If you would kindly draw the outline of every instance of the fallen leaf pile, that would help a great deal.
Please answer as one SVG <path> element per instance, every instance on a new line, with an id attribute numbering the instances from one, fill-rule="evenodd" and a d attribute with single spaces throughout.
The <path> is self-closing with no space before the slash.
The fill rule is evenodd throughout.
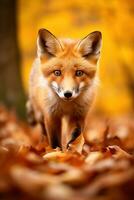
<path id="1" fill-rule="evenodd" d="M 5 200 L 25 200 L 73 200 L 127 200 L 134 199 L 134 161 L 133 157 L 134 151 L 134 129 L 133 116 L 121 117 L 115 118 L 110 120 L 106 120 L 102 118 L 92 117 L 89 124 L 86 137 L 86 142 L 80 155 L 75 149 L 75 144 L 72 145 L 67 151 L 63 152 L 59 149 L 52 150 L 49 146 L 45 137 L 43 137 L 39 126 L 32 128 L 25 123 L 18 120 L 13 113 L 9 112 L 4 108 L 0 106 L 0 199 Z"/>

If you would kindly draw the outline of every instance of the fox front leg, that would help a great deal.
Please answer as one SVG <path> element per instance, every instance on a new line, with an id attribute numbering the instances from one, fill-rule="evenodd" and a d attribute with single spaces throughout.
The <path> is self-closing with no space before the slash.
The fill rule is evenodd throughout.
<path id="1" fill-rule="evenodd" d="M 74 117 L 69 117 L 69 116 L 65 118 L 64 121 L 66 122 L 64 122 L 66 125 L 66 127 L 63 133 L 63 147 L 64 149 L 68 148 L 70 144 L 76 140 L 78 137 L 79 139 L 77 140 L 78 144 L 83 137 L 82 135 L 83 127 L 83 119 Z"/>
<path id="2" fill-rule="evenodd" d="M 47 118 L 46 116 L 44 120 L 45 124 L 46 130 L 49 143 L 52 148 L 60 147 L 61 149 L 61 119 L 55 116 L 47 116 Z"/>
<path id="3" fill-rule="evenodd" d="M 74 129 L 71 133 L 71 137 L 67 144 L 67 148 L 68 148 L 70 144 L 76 140 L 76 138 L 78 138 L 80 136 L 81 132 L 81 127 L 78 127 L 74 128 Z"/>
<path id="4" fill-rule="evenodd" d="M 71 133 L 70 138 L 67 144 L 67 148 L 69 148 L 72 143 L 73 145 L 73 149 L 74 147 L 76 151 L 80 153 L 82 152 L 83 144 L 84 144 L 83 129 L 84 125 L 83 127 L 84 124 L 83 119 L 76 119 L 75 121 L 74 119 L 73 127 L 74 127 L 70 133 Z"/>

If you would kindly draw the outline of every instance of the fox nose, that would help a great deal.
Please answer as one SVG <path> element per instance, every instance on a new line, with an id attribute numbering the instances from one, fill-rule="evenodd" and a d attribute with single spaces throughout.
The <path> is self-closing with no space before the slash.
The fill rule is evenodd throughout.
<path id="1" fill-rule="evenodd" d="M 65 97 L 67 98 L 71 98 L 72 96 L 72 92 L 70 91 L 66 91 L 64 94 Z"/>

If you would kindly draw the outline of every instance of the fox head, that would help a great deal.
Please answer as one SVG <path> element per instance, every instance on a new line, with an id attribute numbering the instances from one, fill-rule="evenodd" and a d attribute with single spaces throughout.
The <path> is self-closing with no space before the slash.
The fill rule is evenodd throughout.
<path id="1" fill-rule="evenodd" d="M 102 39 L 101 32 L 97 31 L 91 33 L 81 40 L 63 39 L 58 39 L 51 33 L 45 29 L 40 29 L 38 34 L 37 43 L 37 55 L 40 60 L 41 70 L 44 76 L 47 81 L 47 83 L 51 88 L 54 93 L 64 100 L 73 100 L 79 96 L 92 85 L 96 76 L 97 68 L 97 64 L 100 56 L 101 42 Z"/>

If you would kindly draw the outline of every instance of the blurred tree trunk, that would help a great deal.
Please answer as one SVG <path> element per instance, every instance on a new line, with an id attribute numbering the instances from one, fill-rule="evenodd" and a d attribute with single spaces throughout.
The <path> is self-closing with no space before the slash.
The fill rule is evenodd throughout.
<path id="1" fill-rule="evenodd" d="M 0 101 L 10 108 L 15 108 L 20 116 L 24 116 L 25 110 L 24 105 L 25 107 L 25 97 L 23 89 L 21 80 L 20 65 L 20 58 L 18 45 L 17 36 L 17 18 L 16 20 L 17 14 L 17 0 L 0 0 Z"/>

